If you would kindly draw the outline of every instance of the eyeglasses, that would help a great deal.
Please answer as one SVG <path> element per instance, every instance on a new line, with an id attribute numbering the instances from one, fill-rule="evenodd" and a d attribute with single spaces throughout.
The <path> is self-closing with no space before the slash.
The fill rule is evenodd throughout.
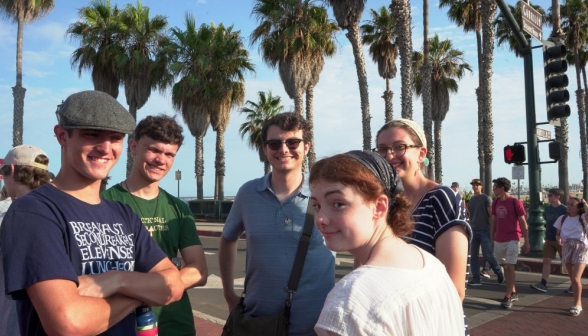
<path id="1" fill-rule="evenodd" d="M 291 139 L 281 140 L 274 139 L 266 140 L 264 143 L 272 150 L 278 150 L 282 148 L 282 144 L 284 144 L 285 143 L 289 150 L 296 150 L 299 146 L 300 143 L 304 141 L 303 139 L 293 138 L 289 138 Z"/>
<path id="2" fill-rule="evenodd" d="M 385 157 L 389 154 L 387 153 L 392 153 L 394 156 L 398 158 L 404 156 L 408 148 L 418 148 L 422 146 L 415 145 L 401 144 L 397 144 L 390 147 L 384 146 L 380 146 L 376 148 L 373 148 L 372 151 L 377 152 L 380 156 Z"/>
<path id="3" fill-rule="evenodd" d="M 4 176 L 8 176 L 11 175 L 12 171 L 12 169 L 10 165 L 5 165 L 0 168 L 0 175 Z"/>
<path id="4" fill-rule="evenodd" d="M 497 189 L 502 187 L 503 186 L 493 185 L 493 189 Z"/>

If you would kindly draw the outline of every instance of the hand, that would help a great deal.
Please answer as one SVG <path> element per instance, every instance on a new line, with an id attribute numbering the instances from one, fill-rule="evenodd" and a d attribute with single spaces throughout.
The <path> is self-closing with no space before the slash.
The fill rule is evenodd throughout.
<path id="1" fill-rule="evenodd" d="M 99 298 L 107 298 L 111 296 L 116 293 L 116 280 L 114 279 L 117 271 L 111 271 L 95 275 L 87 275 L 79 276 L 78 279 L 79 283 L 78 290 L 79 295 L 83 296 Z"/>
<path id="2" fill-rule="evenodd" d="M 526 239 L 523 247 L 525 254 L 529 253 L 530 251 L 530 245 L 528 241 Z"/>
<path id="3" fill-rule="evenodd" d="M 229 312 L 231 312 L 235 306 L 239 303 L 240 299 L 240 295 L 239 297 L 233 290 L 232 292 L 224 295 L 227 303 Z"/>

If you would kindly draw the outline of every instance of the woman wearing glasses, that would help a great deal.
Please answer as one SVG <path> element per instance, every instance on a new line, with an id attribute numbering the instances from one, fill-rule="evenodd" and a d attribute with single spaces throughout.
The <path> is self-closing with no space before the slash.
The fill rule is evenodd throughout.
<path id="1" fill-rule="evenodd" d="M 377 146 L 374 150 L 389 162 L 398 173 L 404 186 L 404 196 L 408 199 L 412 206 L 410 210 L 415 226 L 414 232 L 406 237 L 409 243 L 414 244 L 432 254 L 443 263 L 462 300 L 465 295 L 465 291 L 469 244 L 469 237 L 471 237 L 471 229 L 460 210 L 456 195 L 449 187 L 439 185 L 425 176 L 423 171 L 426 164 L 427 142 L 423 131 L 414 121 L 405 119 L 398 119 L 385 124 L 378 132 L 376 140 Z"/>
<path id="2" fill-rule="evenodd" d="M 561 261 L 565 266 L 569 274 L 572 285 L 574 300 L 574 305 L 570 308 L 569 313 L 573 316 L 578 316 L 582 310 L 582 284 L 581 280 L 584 269 L 588 260 L 588 245 L 587 232 L 588 215 L 585 210 L 588 206 L 585 200 L 575 197 L 571 197 L 567 203 L 567 214 L 560 217 L 554 222 L 554 227 L 557 228 L 556 239 L 562 246 L 562 254 Z"/>

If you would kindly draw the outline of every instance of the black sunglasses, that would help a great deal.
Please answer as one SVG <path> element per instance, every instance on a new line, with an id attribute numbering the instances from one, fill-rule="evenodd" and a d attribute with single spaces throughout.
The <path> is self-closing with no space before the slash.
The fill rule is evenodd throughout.
<path id="1" fill-rule="evenodd" d="M 5 176 L 9 176 L 12 172 L 11 166 L 9 165 L 5 165 L 0 168 L 0 175 Z"/>
<path id="2" fill-rule="evenodd" d="M 273 139 L 265 141 L 265 145 L 266 145 L 272 150 L 278 150 L 282 148 L 282 144 L 285 143 L 289 150 L 296 150 L 299 146 L 299 145 L 303 140 L 304 139 L 293 138 L 289 138 L 291 139 L 281 140 Z"/>

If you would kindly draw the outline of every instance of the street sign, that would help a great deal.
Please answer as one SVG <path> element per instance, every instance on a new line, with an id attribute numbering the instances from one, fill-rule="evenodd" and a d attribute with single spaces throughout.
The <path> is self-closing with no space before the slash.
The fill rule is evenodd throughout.
<path id="1" fill-rule="evenodd" d="M 536 128 L 536 133 L 538 137 L 543 138 L 549 140 L 551 139 L 551 133 L 550 131 L 539 128 Z"/>
<path id="2" fill-rule="evenodd" d="M 524 1 L 520 0 L 519 2 L 521 7 L 522 13 L 522 29 L 540 42 L 542 41 L 542 34 L 543 16 L 536 10 Z"/>
<path id="3" fill-rule="evenodd" d="M 512 179 L 524 179 L 524 166 L 518 166 L 516 165 L 512 167 Z"/>

